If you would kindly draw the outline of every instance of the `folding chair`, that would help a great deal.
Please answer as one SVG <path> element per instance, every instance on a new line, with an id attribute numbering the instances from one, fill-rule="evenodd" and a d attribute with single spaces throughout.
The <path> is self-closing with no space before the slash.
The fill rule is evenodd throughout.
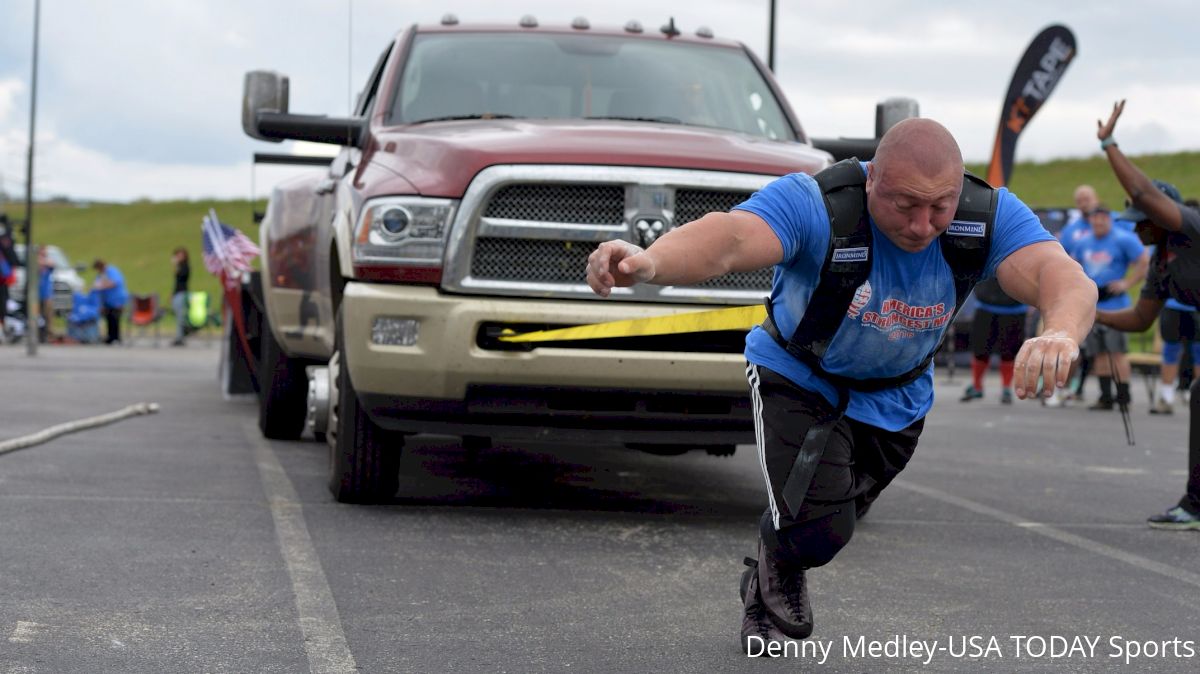
<path id="1" fill-rule="evenodd" d="M 132 327 L 140 328 L 143 333 L 149 328 L 153 328 L 154 344 L 158 348 L 159 330 L 159 323 L 165 312 L 159 305 L 159 300 L 157 292 L 146 295 L 131 295 L 129 320 L 131 328 L 130 341 L 134 337 Z"/>

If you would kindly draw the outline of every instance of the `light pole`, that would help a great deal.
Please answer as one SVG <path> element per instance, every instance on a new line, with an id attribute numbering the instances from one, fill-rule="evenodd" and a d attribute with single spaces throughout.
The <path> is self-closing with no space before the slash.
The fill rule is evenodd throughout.
<path id="1" fill-rule="evenodd" d="M 769 5 L 769 16 L 768 53 L 768 67 L 773 73 L 775 69 L 775 55 L 776 11 L 776 0 L 770 0 Z"/>
<path id="2" fill-rule="evenodd" d="M 32 204 L 34 153 L 37 88 L 38 45 L 40 10 L 40 0 L 35 1 L 29 133 L 26 180 L 25 217 L 26 256 L 25 263 L 26 319 L 25 338 L 27 355 L 36 357 L 39 334 L 38 325 L 39 308 L 37 300 L 39 275 L 40 269 L 37 262 L 38 257 L 32 234 Z"/>

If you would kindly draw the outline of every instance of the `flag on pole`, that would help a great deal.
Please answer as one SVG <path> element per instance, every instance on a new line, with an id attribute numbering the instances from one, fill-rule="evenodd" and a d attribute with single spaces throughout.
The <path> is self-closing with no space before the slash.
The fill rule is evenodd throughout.
<path id="1" fill-rule="evenodd" d="M 251 269 L 251 261 L 262 252 L 242 231 L 220 222 L 214 208 L 202 220 L 202 253 L 204 265 L 208 271 L 221 279 L 224 292 L 224 304 L 222 312 L 226 319 L 226 325 L 231 325 L 255 386 L 258 389 L 256 352 L 251 346 L 245 323 L 242 286 L 243 278 Z"/>
<path id="2" fill-rule="evenodd" d="M 226 286 L 236 287 L 240 282 L 243 273 L 251 270 L 251 261 L 262 252 L 245 234 L 235 228 L 221 222 L 213 209 L 202 220 L 202 252 L 205 267 L 212 273 L 222 278 Z"/>

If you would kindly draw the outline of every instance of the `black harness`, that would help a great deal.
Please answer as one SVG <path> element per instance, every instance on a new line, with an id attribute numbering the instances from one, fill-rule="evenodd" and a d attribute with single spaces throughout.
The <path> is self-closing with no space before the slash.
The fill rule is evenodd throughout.
<path id="1" fill-rule="evenodd" d="M 866 204 L 865 178 L 857 159 L 851 158 L 837 163 L 813 176 L 822 192 L 830 222 L 830 242 L 819 280 L 804 314 L 790 339 L 783 339 L 771 315 L 771 304 L 767 299 L 768 317 L 763 327 L 786 350 L 823 378 L 840 388 L 869 392 L 902 386 L 919 378 L 928 368 L 940 343 L 929 352 L 920 364 L 905 373 L 891 377 L 857 379 L 827 372 L 820 363 L 852 302 L 855 292 L 868 278 L 872 264 L 872 235 Z M 983 273 L 989 252 L 998 193 L 983 180 L 969 173 L 964 173 L 962 193 L 951 226 L 939 238 L 942 253 L 953 274 L 956 298 L 949 326 Z"/>
<path id="2" fill-rule="evenodd" d="M 839 403 L 833 415 L 817 420 L 808 430 L 782 491 L 789 512 L 796 517 L 832 429 L 842 417 L 848 404 L 849 390 L 869 392 L 902 386 L 922 377 L 940 346 L 940 341 L 916 367 L 898 376 L 860 379 L 829 373 L 820 362 L 840 327 L 858 289 L 868 279 L 872 264 L 872 234 L 866 202 L 865 178 L 859 160 L 850 157 L 814 175 L 823 196 L 830 223 L 830 242 L 817 286 L 791 339 L 783 339 L 772 317 L 770 298 L 766 300 L 767 317 L 762 327 L 788 352 L 838 389 Z M 949 228 L 939 238 L 942 254 L 953 274 L 956 298 L 954 310 L 946 324 L 946 333 L 973 288 L 982 276 L 989 252 L 998 196 L 996 190 L 979 178 L 965 171 L 959 204 Z"/>

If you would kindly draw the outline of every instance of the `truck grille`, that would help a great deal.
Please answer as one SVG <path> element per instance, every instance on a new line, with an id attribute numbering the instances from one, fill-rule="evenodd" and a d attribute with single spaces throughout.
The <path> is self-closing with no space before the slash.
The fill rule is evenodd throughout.
<path id="1" fill-rule="evenodd" d="M 581 284 L 586 282 L 586 262 L 588 257 L 599 245 L 594 243 L 549 240 L 485 237 L 477 240 L 472 263 L 471 274 L 477 278 L 502 281 Z"/>
<path id="2" fill-rule="evenodd" d="M 772 179 L 763 175 L 649 167 L 512 165 L 488 167 L 477 176 L 464 196 L 446 254 L 442 288 L 451 292 L 528 297 L 595 299 L 586 282 L 586 259 L 603 241 L 622 240 L 646 247 L 664 233 L 715 211 L 728 212 Z M 639 285 L 620 294 L 627 301 L 709 304 L 739 304 L 756 302 L 771 287 L 772 269 L 728 274 L 693 286 Z"/>
<path id="3" fill-rule="evenodd" d="M 625 199 L 623 186 L 617 185 L 559 184 L 512 184 L 499 189 L 488 203 L 482 217 L 502 219 L 579 224 L 619 224 L 623 221 Z"/>
<path id="4" fill-rule="evenodd" d="M 679 189 L 676 193 L 675 225 L 682 225 L 697 219 L 710 212 L 728 212 L 735 206 L 745 201 L 751 194 L 747 192 L 686 189 Z"/>

